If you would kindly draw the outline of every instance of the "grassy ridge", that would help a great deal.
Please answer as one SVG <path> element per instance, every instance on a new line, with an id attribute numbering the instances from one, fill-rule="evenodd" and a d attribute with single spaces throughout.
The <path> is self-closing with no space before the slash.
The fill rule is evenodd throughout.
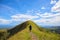
<path id="1" fill-rule="evenodd" d="M 29 33 L 28 28 L 27 28 L 23 30 L 10 37 L 8 40 L 31 40 L 31 37 Z"/>
<path id="2" fill-rule="evenodd" d="M 32 31 L 35 34 L 39 37 L 39 40 L 60 40 L 60 38 L 59 35 L 55 34 L 55 33 L 47 32 L 45 29 L 41 28 L 38 27 L 34 22 L 30 22 L 31 25 L 32 25 L 32 27 L 33 28 Z M 39 28 L 39 29 L 38 28 Z"/>
<path id="3" fill-rule="evenodd" d="M 14 28 L 10 30 L 9 29 L 10 33 L 9 35 L 11 35 L 11 31 L 13 34 L 14 32 L 15 31 L 16 33 L 8 38 L 8 40 L 32 40 L 31 37 L 29 29 L 30 24 L 32 27 L 32 31 L 30 32 L 33 32 L 39 39 L 40 40 L 60 40 L 60 35 L 58 34 L 53 33 L 49 32 L 48 31 L 50 30 L 46 31 L 47 30 L 40 27 L 37 27 L 39 26 L 35 24 L 35 23 L 31 21 L 27 21 L 23 23 L 19 25 L 18 25 Z M 18 30 L 20 30 L 21 28 L 21 31 L 16 32 Z M 12 32 L 12 30 L 13 30 L 13 31 Z M 9 33 L 9 32 L 8 31 L 8 33 Z"/>

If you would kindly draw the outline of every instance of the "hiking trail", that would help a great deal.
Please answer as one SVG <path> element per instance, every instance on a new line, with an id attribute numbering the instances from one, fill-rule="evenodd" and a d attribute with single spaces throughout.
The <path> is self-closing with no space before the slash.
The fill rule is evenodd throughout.
<path id="1" fill-rule="evenodd" d="M 40 40 L 38 38 L 34 33 L 30 32 L 31 38 L 33 40 Z"/>

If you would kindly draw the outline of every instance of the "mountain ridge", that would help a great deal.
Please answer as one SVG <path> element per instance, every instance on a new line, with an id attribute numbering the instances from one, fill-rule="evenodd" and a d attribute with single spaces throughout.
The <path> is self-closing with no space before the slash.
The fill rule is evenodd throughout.
<path id="1" fill-rule="evenodd" d="M 29 33 L 30 31 L 29 31 L 29 27 L 30 25 L 32 26 L 32 29 L 31 32 L 33 32 L 36 35 L 37 35 L 38 38 L 39 38 L 39 40 L 43 40 L 44 39 L 44 40 L 58 40 L 59 39 L 59 36 L 56 35 L 57 35 L 50 32 L 47 32 L 45 31 L 46 30 L 40 27 L 32 21 L 31 20 L 24 22 L 22 24 L 20 24 L 15 27 L 18 27 L 18 28 L 15 29 L 15 33 L 19 29 L 20 26 L 22 30 L 21 31 L 20 30 L 17 33 L 10 37 L 9 40 L 11 40 L 14 39 L 15 40 L 16 39 L 17 40 L 19 38 L 19 40 L 21 40 L 22 39 L 22 40 L 31 40 L 31 37 Z M 17 35 L 21 35 L 19 37 L 16 38 Z M 13 32 L 14 33 L 14 31 L 11 32 L 11 33 Z M 24 36 L 22 37 L 22 36 Z M 24 28 L 24 29 L 23 28 Z M 12 29 L 13 30 L 13 29 Z M 11 31 L 11 30 L 10 30 Z M 29 36 L 28 35 L 29 35 Z M 15 38 L 15 39 L 14 38 Z M 24 39 L 23 39 L 24 38 Z M 51 39 L 52 38 L 52 39 Z"/>
<path id="2" fill-rule="evenodd" d="M 20 24 L 15 26 L 14 28 L 7 30 L 8 35 L 7 40 L 32 40 L 30 33 L 31 32 L 38 37 L 39 40 L 59 40 L 60 38 L 59 34 L 57 34 L 50 32 L 50 31 L 43 28 L 42 28 L 33 22 L 34 21 L 28 20 L 30 21 L 26 21 Z M 30 32 L 29 27 L 30 25 L 32 28 L 32 30 Z"/>

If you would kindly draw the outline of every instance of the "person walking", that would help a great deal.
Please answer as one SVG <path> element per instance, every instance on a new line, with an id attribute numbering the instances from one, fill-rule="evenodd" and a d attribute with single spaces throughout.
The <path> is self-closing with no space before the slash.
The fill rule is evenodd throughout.
<path id="1" fill-rule="evenodd" d="M 30 33 L 32 29 L 32 28 L 31 24 L 29 27 Z"/>

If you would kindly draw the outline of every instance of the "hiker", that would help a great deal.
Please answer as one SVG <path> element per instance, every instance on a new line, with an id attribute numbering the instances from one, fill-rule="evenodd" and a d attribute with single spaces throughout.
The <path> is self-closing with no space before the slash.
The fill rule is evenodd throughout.
<path id="1" fill-rule="evenodd" d="M 30 32 L 32 29 L 31 24 L 29 27 Z"/>

